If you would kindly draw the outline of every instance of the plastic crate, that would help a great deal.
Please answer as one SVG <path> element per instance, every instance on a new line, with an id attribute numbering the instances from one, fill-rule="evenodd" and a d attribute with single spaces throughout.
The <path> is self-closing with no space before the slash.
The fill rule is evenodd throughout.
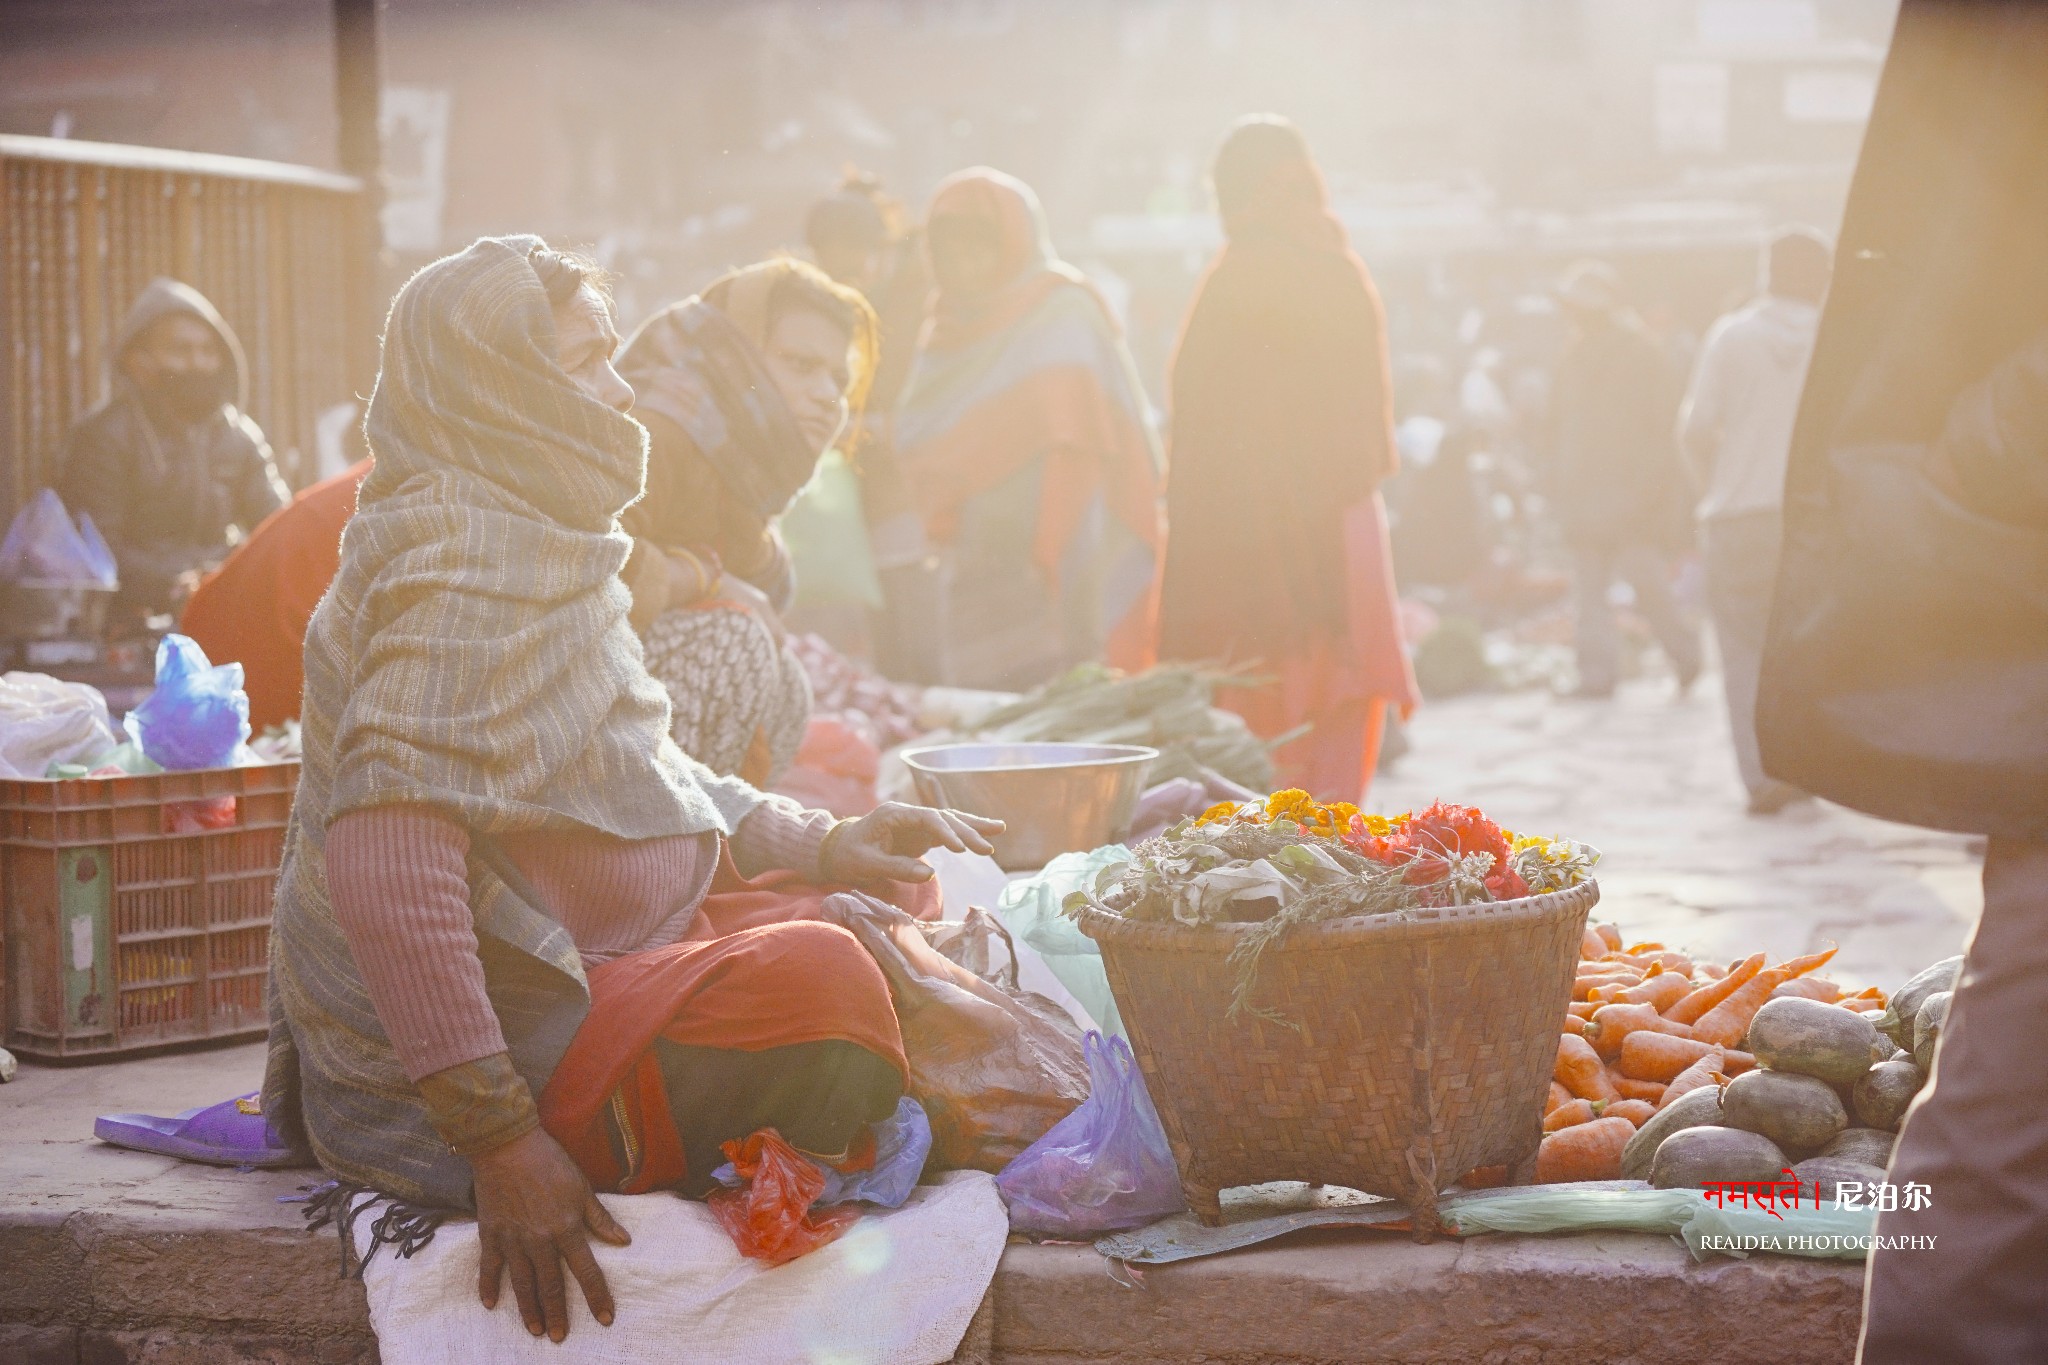
<path id="1" fill-rule="evenodd" d="M 268 1028 L 264 1002 L 273 893 L 300 768 L 290 763 L 115 778 L 50 781 L 0 780 L 0 905 L 5 905 L 5 1044 L 22 1055 L 46 1059 L 113 1057 L 180 1043 L 260 1035 Z M 182 807 L 229 799 L 234 803 L 233 825 L 172 834 Z"/>

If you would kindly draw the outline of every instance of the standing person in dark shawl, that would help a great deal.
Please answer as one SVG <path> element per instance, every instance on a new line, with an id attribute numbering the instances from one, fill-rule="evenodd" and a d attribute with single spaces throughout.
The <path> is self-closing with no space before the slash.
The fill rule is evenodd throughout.
<path id="1" fill-rule="evenodd" d="M 931 202 L 925 231 L 939 292 L 898 411 L 895 432 L 904 472 L 941 560 L 945 602 L 940 633 L 944 682 L 1009 689 L 1033 685 L 1076 663 L 1101 658 L 1118 667 L 1141 668 L 1151 663 L 1156 616 L 1161 464 L 1144 395 L 1118 322 L 1085 276 L 1055 256 L 1038 197 L 1024 183 L 998 171 L 976 167 L 942 181 Z"/>
<path id="2" fill-rule="evenodd" d="M 1278 753 L 1281 781 L 1330 800 L 1360 801 L 1373 773 L 1386 705 L 1411 709 L 1417 696 L 1400 636 L 1385 517 L 1376 487 L 1396 468 L 1384 323 L 1373 282 L 1328 207 L 1323 179 L 1298 128 L 1277 116 L 1256 116 L 1234 128 L 1218 153 L 1212 179 L 1228 243 L 1201 282 L 1172 362 L 1168 539 L 1160 634 L 1161 657 L 1255 664 L 1278 685 L 1226 694 L 1221 700 L 1266 737 L 1313 726 Z"/>
<path id="3" fill-rule="evenodd" d="M 640 393 L 638 413 L 650 432 L 648 495 L 623 518 L 637 545 L 626 574 L 650 672 L 669 689 L 677 744 L 712 769 L 765 785 L 786 768 L 800 746 L 812 702 L 803 668 L 784 645 L 778 617 L 792 602 L 796 581 L 776 524 L 848 423 L 875 362 L 875 317 L 861 296 L 801 261 L 778 259 L 728 273 L 696 296 L 649 318 L 625 347 L 620 369 Z"/>
<path id="4" fill-rule="evenodd" d="M 306 640 L 302 777 L 275 903 L 270 976 L 272 1031 L 262 1107 L 284 1136 L 341 1178 L 416 1203 L 476 1211 L 481 1242 L 480 1298 L 494 1307 L 507 1272 L 528 1331 L 561 1340 L 567 1329 L 565 1263 L 601 1324 L 614 1310 L 587 1238 L 626 1239 L 591 1191 L 705 1190 L 720 1143 L 772 1126 L 797 1147 L 830 1158 L 896 1104 L 907 1075 L 899 1030 L 881 972 L 849 932 L 819 920 L 824 880 L 885 886 L 902 899 L 931 876 L 915 856 L 935 846 L 986 852 L 994 822 L 898 805 L 842 824 L 703 769 L 669 739 L 667 698 L 643 667 L 619 573 L 632 547 L 617 518 L 644 490 L 647 432 L 625 414 L 634 396 L 610 365 L 618 340 L 592 270 L 529 236 L 484 240 L 417 273 L 393 302 L 365 432 L 375 462 Z"/>

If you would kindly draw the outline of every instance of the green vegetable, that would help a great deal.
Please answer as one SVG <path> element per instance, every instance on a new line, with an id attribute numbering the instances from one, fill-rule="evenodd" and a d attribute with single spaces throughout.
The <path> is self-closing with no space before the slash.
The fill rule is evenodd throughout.
<path id="1" fill-rule="evenodd" d="M 1925 998 L 1918 1011 L 1913 1026 L 1913 1052 L 1914 1060 L 1923 1073 L 1931 1073 L 1941 1033 L 1952 997 L 1950 991 L 1940 991 Z"/>
<path id="2" fill-rule="evenodd" d="M 1738 1076 L 1722 1089 L 1721 1104 L 1727 1125 L 1763 1135 L 1788 1152 L 1817 1153 L 1844 1130 L 1848 1121 L 1846 1110 L 1835 1090 L 1825 1081 L 1801 1074 L 1760 1069 Z"/>
<path id="3" fill-rule="evenodd" d="M 1964 959 L 1959 955 L 1935 963 L 1913 977 L 1892 997 L 1878 1024 L 1878 1028 L 1902 1048 L 1912 1051 L 1914 1043 L 1914 1024 L 1920 1007 L 1927 997 L 1936 993 L 1952 990 Z"/>
<path id="4" fill-rule="evenodd" d="M 1815 1077 L 1837 1085 L 1851 1085 L 1891 1051 L 1873 1024 L 1857 1013 L 1837 1005 L 1800 997 L 1782 997 L 1769 1000 L 1760 1008 L 1748 1028 L 1746 1048 L 1767 1068 Z"/>
<path id="5" fill-rule="evenodd" d="M 1643 1124 L 1624 1149 L 1622 1160 L 1623 1178 L 1640 1180 L 1649 1178 L 1657 1149 L 1670 1136 L 1685 1129 L 1701 1126 L 1720 1126 L 1723 1122 L 1718 1089 L 1711 1084 L 1690 1091 L 1660 1108 L 1654 1116 Z"/>
<path id="6" fill-rule="evenodd" d="M 1885 1061 L 1872 1068 L 1856 1081 L 1852 1094 L 1852 1102 L 1856 1117 L 1873 1129 L 1895 1131 L 1909 1104 L 1924 1082 L 1924 1073 L 1909 1057 Z"/>
<path id="7" fill-rule="evenodd" d="M 1768 1138 L 1750 1131 L 1727 1127 L 1701 1126 L 1689 1127 L 1668 1137 L 1658 1148 L 1651 1170 L 1650 1183 L 1659 1188 L 1699 1187 L 1718 1181 L 1779 1181 L 1790 1164 L 1784 1152 Z"/>
<path id="8" fill-rule="evenodd" d="M 1120 676 L 1097 663 L 1078 667 L 978 720 L 972 737 L 993 742 L 1057 742 L 1142 744 L 1160 750 L 1160 757 L 1148 770 L 1147 779 L 1152 785 L 1178 777 L 1201 778 L 1204 768 L 1259 793 L 1270 790 L 1274 778 L 1268 744 L 1252 733 L 1240 717 L 1211 705 L 1219 686 L 1253 686 L 1266 680 L 1228 675 L 1188 665 L 1161 665 L 1138 674 Z"/>
<path id="9" fill-rule="evenodd" d="M 1888 1165 L 1895 1140 L 1892 1134 L 1871 1128 L 1853 1127 L 1845 1130 L 1818 1153 L 1823 1157 L 1847 1159 L 1882 1168 Z"/>

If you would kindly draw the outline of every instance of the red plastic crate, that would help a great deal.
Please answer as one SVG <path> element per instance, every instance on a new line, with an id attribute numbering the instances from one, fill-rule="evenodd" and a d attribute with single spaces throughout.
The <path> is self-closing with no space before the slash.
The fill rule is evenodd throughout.
<path id="1" fill-rule="evenodd" d="M 5 907 L 5 1044 L 22 1055 L 47 1059 L 113 1057 L 184 1042 L 259 1035 L 267 1028 L 264 999 L 272 899 L 299 772 L 296 761 L 272 765 L 114 778 L 53 781 L 0 780 L 0 905 Z M 233 826 L 188 833 L 165 833 L 177 806 L 225 799 L 235 802 Z"/>

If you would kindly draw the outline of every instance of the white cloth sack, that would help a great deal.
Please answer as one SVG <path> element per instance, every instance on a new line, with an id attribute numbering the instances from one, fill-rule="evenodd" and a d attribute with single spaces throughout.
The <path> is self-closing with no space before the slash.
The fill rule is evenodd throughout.
<path id="1" fill-rule="evenodd" d="M 63 682 L 39 673 L 14 671 L 0 676 L 0 779 L 41 779 L 52 763 L 88 761 L 117 746 L 106 703 L 99 690 L 84 684 Z"/>
<path id="2" fill-rule="evenodd" d="M 474 1222 L 448 1222 L 414 1257 L 400 1261 L 387 1246 L 364 1269 L 370 1312 L 383 1365 L 483 1365 L 530 1360 L 559 1365 L 641 1365 L 650 1361 L 749 1365 L 941 1365 L 952 1358 L 991 1282 L 1009 1232 L 1008 1219 L 990 1174 L 953 1172 L 917 1190 L 900 1210 L 870 1212 L 833 1243 L 777 1268 L 744 1259 L 706 1207 L 665 1194 L 599 1197 L 632 1237 L 631 1247 L 591 1242 L 617 1308 L 612 1327 L 599 1326 L 570 1280 L 571 1328 L 563 1345 L 527 1335 L 508 1282 L 495 1311 L 484 1310 L 477 1297 L 479 1245 Z M 356 1223 L 357 1254 L 368 1254 L 371 1217 Z"/>

